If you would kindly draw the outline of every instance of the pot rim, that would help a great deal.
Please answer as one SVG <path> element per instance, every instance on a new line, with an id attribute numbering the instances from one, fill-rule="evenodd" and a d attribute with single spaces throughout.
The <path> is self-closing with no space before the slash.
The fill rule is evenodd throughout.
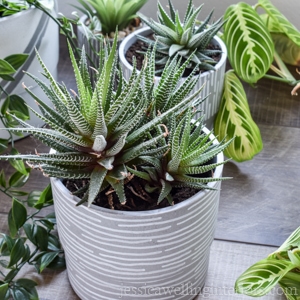
<path id="1" fill-rule="evenodd" d="M 197 201 L 203 196 L 209 193 L 216 193 L 219 191 L 207 190 L 201 190 L 195 194 L 191 197 L 175 205 L 162 208 L 144 211 L 126 211 L 114 210 L 102 207 L 92 204 L 88 208 L 86 203 L 80 205 L 87 209 L 93 209 L 100 212 L 108 214 L 120 215 L 131 216 L 148 216 L 153 215 L 158 216 L 156 215 L 164 214 L 170 211 L 174 211 L 179 210 L 183 207 L 189 206 L 193 204 L 193 203 Z M 56 184 L 62 193 L 72 198 L 74 202 L 78 202 L 81 200 L 76 196 L 72 195 L 68 189 L 63 185 L 62 181 L 58 178 L 50 178 L 52 184 Z M 222 174 L 223 168 L 223 164 L 216 167 L 214 174 L 216 178 L 220 178 Z M 218 142 L 214 135 L 209 132 L 211 131 L 204 126 L 203 130 L 206 134 L 210 134 L 211 138 L 214 139 L 213 144 L 218 144 Z M 223 151 L 217 155 L 217 162 L 222 162 L 224 159 Z M 209 182 L 208 186 L 213 189 L 218 182 L 217 181 L 213 182 Z M 54 150 L 50 150 L 50 154 L 54 152 Z"/>
<path id="2" fill-rule="evenodd" d="M 135 31 L 124 38 L 119 47 L 119 56 L 120 60 L 124 66 L 128 69 L 132 71 L 133 70 L 133 66 L 129 63 L 125 57 L 125 52 L 128 50 L 124 48 L 129 42 L 130 46 L 137 40 L 137 35 L 141 35 L 146 31 L 152 32 L 149 26 L 145 26 Z M 220 60 L 218 62 L 215 66 L 215 70 L 211 70 L 200 73 L 200 77 L 204 77 L 208 74 L 212 73 L 218 70 L 222 65 L 226 63 L 227 57 L 227 49 L 225 43 L 222 41 L 223 40 L 216 35 L 213 38 L 217 43 L 220 47 L 222 51 Z M 155 76 L 155 80 L 156 79 L 160 78 L 160 76 Z M 133 38 L 134 42 L 130 44 L 130 42 Z M 194 75 L 197 76 L 199 75 Z"/>

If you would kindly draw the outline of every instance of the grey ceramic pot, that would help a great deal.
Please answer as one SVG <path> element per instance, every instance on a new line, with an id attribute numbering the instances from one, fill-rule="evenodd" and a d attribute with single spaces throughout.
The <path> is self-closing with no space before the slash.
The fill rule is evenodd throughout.
<path id="1" fill-rule="evenodd" d="M 217 216 L 221 181 L 213 182 L 208 184 L 217 190 L 202 190 L 185 201 L 170 207 L 148 211 L 130 212 L 109 210 L 93 205 L 89 209 L 86 205 L 74 206 L 79 199 L 71 195 L 59 179 L 52 178 L 51 181 L 59 236 L 65 252 L 67 265 L 68 276 L 73 289 L 82 300 L 111 300 L 122 299 L 126 300 L 139 299 L 163 300 L 173 299 L 192 300 L 201 290 L 204 285 L 208 268 L 210 249 L 213 240 Z M 214 173 L 215 178 L 221 177 L 223 165 L 217 167 Z M 218 154 L 217 162 L 223 161 L 223 154 Z"/>
<path id="2" fill-rule="evenodd" d="M 212 129 L 214 122 L 216 116 L 219 108 L 224 84 L 224 77 L 226 65 L 227 55 L 227 50 L 225 45 L 223 41 L 216 35 L 212 41 L 213 44 L 217 44 L 221 49 L 222 53 L 221 57 L 219 61 L 215 66 L 215 71 L 208 71 L 204 72 L 200 75 L 198 83 L 195 86 L 191 94 L 199 90 L 204 83 L 206 83 L 200 95 L 202 97 L 208 96 L 208 98 L 201 104 L 199 108 L 202 112 L 198 115 L 201 116 L 204 111 L 205 117 L 205 124 L 207 128 Z M 125 55 L 128 49 L 138 40 L 137 35 L 146 36 L 151 35 L 152 31 L 149 27 L 145 26 L 144 27 L 134 32 L 126 37 L 121 43 L 119 47 L 119 58 L 121 65 L 124 77 L 128 80 L 132 72 L 133 68 L 131 64 L 127 61 Z M 155 77 L 155 82 L 157 85 L 161 77 Z M 184 81 L 184 78 L 180 79 Z"/>

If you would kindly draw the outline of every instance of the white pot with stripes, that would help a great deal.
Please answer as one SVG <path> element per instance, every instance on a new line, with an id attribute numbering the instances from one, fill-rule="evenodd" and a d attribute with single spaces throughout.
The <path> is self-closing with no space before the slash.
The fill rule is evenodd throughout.
<path id="1" fill-rule="evenodd" d="M 208 267 L 210 247 L 213 240 L 217 216 L 221 181 L 208 184 L 217 190 L 202 190 L 185 201 L 170 207 L 148 211 L 131 212 L 106 209 L 93 205 L 89 209 L 86 205 L 74 206 L 80 200 L 71 194 L 59 179 L 51 178 L 52 188 L 59 236 L 65 252 L 69 280 L 74 290 L 82 300 L 114 300 L 118 299 L 129 300 L 138 299 L 159 300 L 192 300 L 201 290 L 204 285 Z M 215 178 L 221 177 L 223 165 L 216 167 L 214 174 Z M 223 161 L 223 153 L 217 155 L 217 162 Z"/>
<path id="2" fill-rule="evenodd" d="M 35 101 L 25 90 L 22 86 L 23 81 L 26 86 L 30 87 L 31 91 L 44 101 L 50 105 L 50 102 L 43 92 L 38 86 L 30 77 L 23 73 L 24 70 L 44 80 L 41 67 L 36 57 L 35 50 L 36 48 L 54 78 L 57 78 L 57 65 L 59 57 L 59 30 L 57 25 L 48 16 L 38 9 L 34 8 L 29 9 L 10 16 L 0 18 L 0 42 L 1 40 L 0 55 L 1 59 L 13 54 L 26 53 L 30 55 L 25 63 L 14 75 L 15 81 L 5 81 L 0 79 L 0 84 L 10 95 L 15 94 L 21 96 L 30 107 L 35 107 Z M 30 119 L 28 123 L 33 126 L 40 126 L 44 125 L 38 117 L 30 111 Z M 57 5 L 55 0 L 48 0 L 49 6 L 54 5 L 52 12 L 56 16 Z M 9 134 L 6 131 L 0 130 L 0 138 L 8 138 Z M 0 97 L 1 105 L 4 100 L 4 96 Z M 0 120 L 0 128 L 3 128 L 3 124 Z M 19 137 L 14 138 L 18 139 Z"/>
<path id="3" fill-rule="evenodd" d="M 226 67 L 227 53 L 227 49 L 223 41 L 216 35 L 212 41 L 213 44 L 217 44 L 221 49 L 222 53 L 219 62 L 215 66 L 215 70 L 203 72 L 200 76 L 198 82 L 191 93 L 191 94 L 200 89 L 200 88 L 205 82 L 205 85 L 200 95 L 202 97 L 209 95 L 207 99 L 200 105 L 199 109 L 202 111 L 199 115 L 200 117 L 204 111 L 205 117 L 205 124 L 207 128 L 212 129 L 214 122 L 216 116 L 220 105 L 221 99 L 224 83 L 224 76 Z M 119 57 L 124 77 L 127 79 L 129 79 L 133 69 L 132 65 L 126 59 L 125 55 L 128 49 L 138 40 L 137 35 L 146 36 L 151 35 L 152 31 L 147 25 L 127 36 L 121 43 L 119 47 Z M 157 85 L 161 77 L 155 77 L 155 82 Z M 184 78 L 180 79 L 184 81 Z"/>

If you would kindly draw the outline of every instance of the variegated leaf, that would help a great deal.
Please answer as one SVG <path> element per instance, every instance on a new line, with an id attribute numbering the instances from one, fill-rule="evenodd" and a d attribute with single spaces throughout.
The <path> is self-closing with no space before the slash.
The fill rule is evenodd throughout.
<path id="1" fill-rule="evenodd" d="M 298 247 L 300 250 L 300 227 L 298 227 L 287 239 L 275 252 L 280 252 L 289 250 L 293 248 Z"/>
<path id="2" fill-rule="evenodd" d="M 237 280 L 235 284 L 235 288 L 236 292 L 254 297 L 258 297 L 262 296 L 266 294 L 290 271 L 296 267 L 289 261 L 284 260 L 268 259 L 263 259 L 253 265 L 244 272 Z"/>
<path id="3" fill-rule="evenodd" d="M 274 50 L 274 46 L 270 34 L 264 25 L 263 22 L 256 11 L 249 5 L 240 1 L 238 4 L 229 6 L 225 13 L 224 18 L 226 21 L 224 28 L 224 40 L 228 50 L 228 57 L 231 64 L 240 78 L 249 83 L 256 83 L 259 79 L 263 77 L 270 67 L 273 60 Z"/>
<path id="4" fill-rule="evenodd" d="M 285 33 L 294 43 L 300 47 L 300 33 L 294 25 L 290 23 L 290 22 L 273 4 L 268 0 L 258 0 L 258 4 L 264 8 L 264 9 L 272 20 L 277 28 L 280 28 L 280 31 Z"/>
<path id="5" fill-rule="evenodd" d="M 224 150 L 224 154 L 228 157 L 240 162 L 252 159 L 254 155 L 258 154 L 262 150 L 263 146 L 259 128 L 253 120 L 250 111 L 246 95 L 242 85 L 232 69 L 225 74 L 224 85 L 224 89 L 219 110 L 214 125 L 215 133 L 219 140 L 235 138 L 233 142 Z"/>

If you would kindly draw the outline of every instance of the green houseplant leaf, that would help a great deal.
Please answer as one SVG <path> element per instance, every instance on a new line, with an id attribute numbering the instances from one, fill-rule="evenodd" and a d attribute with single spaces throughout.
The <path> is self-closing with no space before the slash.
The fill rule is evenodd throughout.
<path id="1" fill-rule="evenodd" d="M 289 21 L 269 0 L 258 0 L 258 6 L 260 6 L 264 8 L 268 15 L 272 20 L 272 21 L 279 32 L 281 32 L 285 33 L 287 37 L 297 45 L 300 46 L 300 34 L 296 27 L 292 24 Z"/>
<path id="2" fill-rule="evenodd" d="M 241 83 L 232 69 L 225 74 L 224 85 L 224 89 L 218 114 L 215 121 L 215 133 L 218 137 L 219 140 L 225 139 L 228 140 L 235 137 L 234 142 L 229 145 L 224 151 L 225 155 L 239 162 L 252 159 L 254 155 L 262 151 L 263 145 L 259 129 L 255 122 L 253 120 L 250 111 L 246 95 Z"/>
<path id="3" fill-rule="evenodd" d="M 224 28 L 224 40 L 228 49 L 228 58 L 237 75 L 243 80 L 249 83 L 256 83 L 259 79 L 263 77 L 270 67 L 273 60 L 274 50 L 274 46 L 270 34 L 256 11 L 249 5 L 240 1 L 238 4 L 229 6 L 225 13 L 224 18 L 226 21 Z"/>
<path id="4" fill-rule="evenodd" d="M 264 295 L 268 293 L 289 271 L 295 268 L 295 265 L 288 261 L 283 260 L 267 259 L 263 259 L 252 266 L 248 269 L 238 278 L 236 282 L 235 287 L 236 292 L 244 294 L 255 297 L 259 297 Z"/>

